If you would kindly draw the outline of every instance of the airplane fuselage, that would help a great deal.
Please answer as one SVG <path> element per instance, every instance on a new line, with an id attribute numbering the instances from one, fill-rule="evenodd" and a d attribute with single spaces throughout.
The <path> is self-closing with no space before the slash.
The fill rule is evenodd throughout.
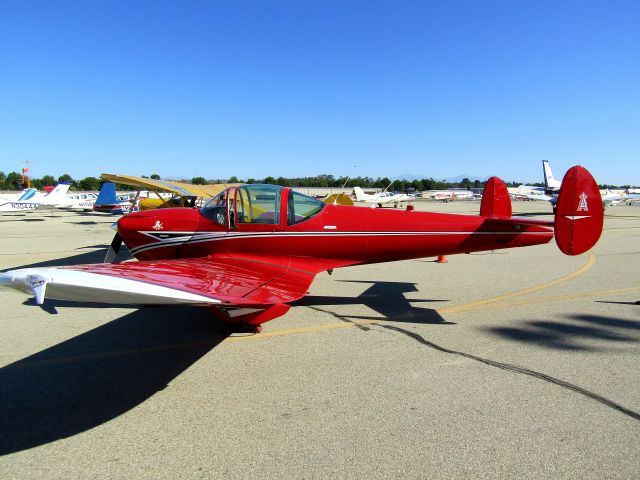
<path id="1" fill-rule="evenodd" d="M 321 270 L 324 263 L 331 266 L 342 266 L 516 247 L 547 243 L 553 238 L 553 231 L 549 228 L 533 225 L 505 225 L 485 217 L 413 211 L 412 207 L 399 211 L 335 205 L 325 205 L 320 212 L 303 222 L 290 225 L 286 216 L 288 189 L 282 189 L 280 222 L 273 224 L 233 223 L 220 224 L 208 218 L 198 208 L 157 210 L 131 213 L 118 221 L 118 230 L 124 242 L 135 257 L 141 260 L 205 257 L 213 254 L 248 257 L 261 256 L 288 258 L 295 263 L 296 259 L 306 264 L 313 263 Z"/>

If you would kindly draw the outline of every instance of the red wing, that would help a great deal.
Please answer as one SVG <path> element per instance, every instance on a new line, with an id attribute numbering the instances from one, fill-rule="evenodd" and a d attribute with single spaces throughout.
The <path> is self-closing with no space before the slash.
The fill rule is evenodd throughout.
<path id="1" fill-rule="evenodd" d="M 290 302 L 298 299 L 305 295 L 315 275 L 313 273 L 295 269 L 265 260 L 234 258 L 193 258 L 186 259 L 72 266 L 67 269 L 121 278 L 176 290 L 206 297 L 217 300 L 224 304 L 243 305 L 274 304 Z"/>
<path id="2" fill-rule="evenodd" d="M 119 304 L 205 304 L 217 306 L 269 306 L 294 301 L 304 296 L 315 275 L 311 272 L 292 268 L 284 261 L 266 259 L 226 258 L 208 258 L 131 262 L 116 264 L 97 264 L 62 267 L 39 267 L 14 270 L 0 274 L 0 285 L 32 292 L 40 304 L 46 297 L 65 300 Z"/>

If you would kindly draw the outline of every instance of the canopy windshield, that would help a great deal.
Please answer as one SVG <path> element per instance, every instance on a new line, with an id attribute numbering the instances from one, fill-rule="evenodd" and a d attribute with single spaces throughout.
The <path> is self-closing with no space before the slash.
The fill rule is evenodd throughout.
<path id="1" fill-rule="evenodd" d="M 239 224 L 281 224 L 280 207 L 282 200 L 282 187 L 268 184 L 250 184 L 228 189 L 209 200 L 201 210 L 203 215 L 213 221 L 222 225 L 235 226 Z M 320 212 L 325 205 L 322 201 L 289 190 L 288 196 L 287 225 L 293 225 L 303 222 Z"/>

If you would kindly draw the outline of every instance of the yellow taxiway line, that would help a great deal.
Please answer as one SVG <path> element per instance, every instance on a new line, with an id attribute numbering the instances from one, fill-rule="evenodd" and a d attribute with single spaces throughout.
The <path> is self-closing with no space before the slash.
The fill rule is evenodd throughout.
<path id="1" fill-rule="evenodd" d="M 596 263 L 596 256 L 589 250 L 587 260 L 578 270 L 535 286 L 501 295 L 456 306 L 434 309 L 439 314 L 446 314 L 520 306 L 539 303 L 563 301 L 571 299 L 592 297 L 596 296 L 621 294 L 640 290 L 640 287 L 635 287 L 578 293 L 555 296 L 512 302 L 502 302 L 505 300 L 539 291 L 573 279 L 588 272 Z M 264 332 L 256 335 L 232 336 L 225 339 L 223 343 L 234 343 L 240 341 L 257 340 L 275 337 L 318 332 L 370 325 L 376 325 L 388 320 L 384 318 L 367 320 L 350 319 L 347 314 L 345 317 L 348 321 L 337 322 L 310 326 Z"/>

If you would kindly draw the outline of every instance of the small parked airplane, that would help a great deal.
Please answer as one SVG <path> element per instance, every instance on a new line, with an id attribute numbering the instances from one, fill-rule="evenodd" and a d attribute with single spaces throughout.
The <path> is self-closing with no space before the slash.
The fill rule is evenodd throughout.
<path id="1" fill-rule="evenodd" d="M 357 201 L 369 203 L 373 206 L 377 204 L 379 208 L 387 204 L 393 204 L 394 207 L 398 207 L 402 202 L 408 202 L 413 200 L 413 198 L 405 194 L 388 192 L 386 190 L 382 192 L 373 194 L 366 194 L 361 187 L 357 186 L 353 188 Z"/>
<path id="2" fill-rule="evenodd" d="M 108 257 L 113 257 L 123 242 L 139 261 L 56 267 L 32 267 L 0 273 L 0 286 L 31 292 L 39 305 L 47 297 L 63 300 L 123 304 L 192 304 L 206 306 L 219 318 L 240 328 L 260 331 L 260 325 L 287 312 L 292 302 L 303 297 L 317 273 L 353 265 L 546 244 L 554 237 L 561 251 L 569 255 L 578 255 L 590 249 L 600 237 L 603 223 L 603 208 L 598 187 L 590 173 L 579 165 L 568 170 L 563 180 L 554 221 L 512 216 L 511 202 L 505 184 L 495 176 L 486 183 L 479 216 L 414 211 L 412 204 L 402 211 L 327 204 L 284 187 L 255 184 L 227 188 L 201 208 L 160 209 L 136 212 L 120 218 Z"/>
<path id="3" fill-rule="evenodd" d="M 133 187 L 137 192 L 132 198 L 134 209 L 145 210 L 159 208 L 186 207 L 200 206 L 208 200 L 227 188 L 238 184 L 225 184 L 219 183 L 215 184 L 195 185 L 191 183 L 157 179 L 127 175 L 102 173 L 101 179 Z M 144 190 L 148 196 L 143 197 L 140 192 Z"/>
<path id="4" fill-rule="evenodd" d="M 93 205 L 93 211 L 119 215 L 128 213 L 132 211 L 132 194 L 125 194 L 117 195 L 115 184 L 112 182 L 104 182 L 101 187 L 99 194 Z"/>
<path id="5" fill-rule="evenodd" d="M 40 194 L 35 188 L 29 188 L 22 191 L 15 200 L 5 199 L 0 199 L 0 212 L 17 211 L 28 211 L 37 209 L 39 204 L 38 197 L 35 196 Z"/>
<path id="6" fill-rule="evenodd" d="M 76 211 L 82 210 L 83 211 L 91 211 L 98 197 L 98 195 L 89 191 L 88 193 L 81 193 L 67 194 L 67 203 L 58 207 L 62 209 Z"/>
<path id="7" fill-rule="evenodd" d="M 65 201 L 67 192 L 70 186 L 68 183 L 60 183 L 48 193 L 43 194 L 34 188 L 29 188 L 23 191 L 16 200 L 10 200 L 0 203 L 0 212 L 15 211 L 30 211 L 45 207 L 52 208 L 61 202 Z"/>
<path id="8" fill-rule="evenodd" d="M 472 191 L 464 189 L 451 189 L 449 190 L 432 190 L 427 192 L 426 196 L 431 198 L 435 200 L 447 202 L 459 199 L 474 199 L 474 194 Z"/>

